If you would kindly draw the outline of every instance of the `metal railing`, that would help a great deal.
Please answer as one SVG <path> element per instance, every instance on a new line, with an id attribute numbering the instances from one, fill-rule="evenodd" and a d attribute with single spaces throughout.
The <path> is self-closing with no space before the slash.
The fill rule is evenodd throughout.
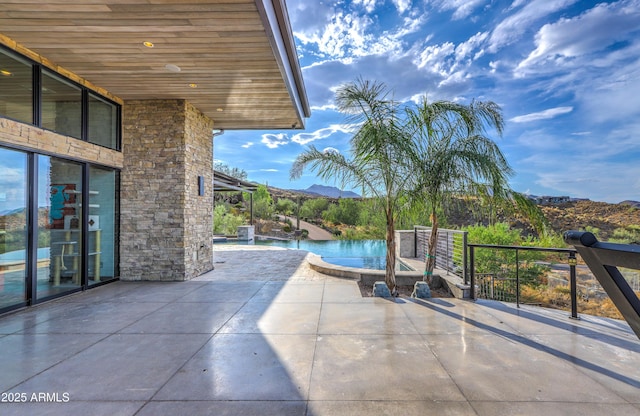
<path id="1" fill-rule="evenodd" d="M 576 270 L 577 260 L 576 255 L 577 251 L 573 249 L 512 246 L 477 244 L 468 244 L 469 253 L 470 296 L 474 301 L 477 297 L 513 302 L 514 300 L 519 308 L 521 301 L 521 287 L 524 270 L 521 266 L 521 252 L 555 253 L 561 255 L 566 255 L 569 271 L 571 318 L 578 319 L 577 308 L 577 287 Z M 476 273 L 476 251 L 479 248 L 497 250 L 509 250 L 515 252 L 513 257 L 507 255 L 495 261 L 500 266 L 498 270 Z M 528 265 L 526 270 L 530 270 L 532 262 L 527 259 Z"/>
<path id="2" fill-rule="evenodd" d="M 462 278 L 466 285 L 468 282 L 468 275 L 467 238 L 467 232 L 465 231 L 446 229 L 438 229 L 438 237 L 436 251 L 436 268 L 458 276 Z M 415 239 L 414 237 L 416 258 L 425 259 L 428 252 L 428 244 L 431 233 L 431 227 L 423 226 L 414 226 Z"/>

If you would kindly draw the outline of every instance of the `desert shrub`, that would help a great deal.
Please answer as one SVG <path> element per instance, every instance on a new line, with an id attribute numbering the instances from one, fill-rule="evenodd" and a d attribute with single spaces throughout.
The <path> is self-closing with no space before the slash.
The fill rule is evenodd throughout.
<path id="1" fill-rule="evenodd" d="M 322 213 L 329 207 L 329 201 L 324 198 L 315 198 L 304 201 L 300 209 L 300 216 L 310 219 L 318 219 L 322 217 Z"/>
<path id="2" fill-rule="evenodd" d="M 474 263 L 476 273 L 492 273 L 504 278 L 515 278 L 517 271 L 521 284 L 535 286 L 542 284 L 541 279 L 548 268 L 536 262 L 544 258 L 544 254 L 537 251 L 528 251 L 522 250 L 518 252 L 516 265 L 516 251 L 512 249 L 480 248 L 476 248 Z M 532 239 L 523 240 L 518 230 L 510 229 L 507 223 L 497 223 L 489 226 L 473 226 L 464 228 L 468 233 L 468 242 L 472 244 L 480 244 L 510 246 L 518 246 L 535 245 Z"/>
<path id="3" fill-rule="evenodd" d="M 629 225 L 623 228 L 616 228 L 613 232 L 612 236 L 610 237 L 609 241 L 624 244 L 630 244 L 634 243 L 636 244 L 640 243 L 640 227 L 633 225 Z"/>
<path id="4" fill-rule="evenodd" d="M 280 198 L 275 204 L 275 211 L 281 214 L 288 216 L 293 215 L 297 208 L 296 202 L 290 199 L 284 198 Z"/>
<path id="5" fill-rule="evenodd" d="M 357 226 L 351 226 L 342 228 L 342 233 L 338 238 L 345 240 L 361 240 L 384 239 L 385 237 L 385 230 L 377 227 Z"/>
<path id="6" fill-rule="evenodd" d="M 521 302 L 540 306 L 569 311 L 571 309 L 570 288 L 566 286 L 560 286 L 553 288 L 545 287 L 535 289 L 531 287 L 525 286 L 521 288 Z M 596 299 L 592 298 L 587 301 L 578 300 L 578 313 L 606 317 L 614 319 L 624 319 L 609 297 L 601 299 Z"/>
<path id="7" fill-rule="evenodd" d="M 233 235 L 237 234 L 237 228 L 245 223 L 245 219 L 244 216 L 235 214 L 229 211 L 228 207 L 223 204 L 217 204 L 214 208 L 213 230 L 214 234 L 223 235 Z"/>
<path id="8" fill-rule="evenodd" d="M 266 219 L 272 219 L 274 215 L 275 210 L 273 201 L 271 196 L 268 191 L 267 187 L 264 185 L 259 185 L 256 190 L 253 194 L 253 211 L 255 218 Z"/>
<path id="9" fill-rule="evenodd" d="M 351 225 L 355 225 L 358 221 L 360 213 L 360 203 L 353 199 L 346 198 L 339 200 L 338 204 L 333 204 L 329 206 L 327 210 L 322 213 L 322 216 L 325 221 L 329 221 L 334 223 Z"/>

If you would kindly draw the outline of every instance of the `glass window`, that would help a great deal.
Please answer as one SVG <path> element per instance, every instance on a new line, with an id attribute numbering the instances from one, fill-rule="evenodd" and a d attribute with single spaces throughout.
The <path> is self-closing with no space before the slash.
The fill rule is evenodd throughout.
<path id="1" fill-rule="evenodd" d="M 27 155 L 21 152 L 0 148 L 0 209 L 0 309 L 21 304 L 26 300 L 26 292 L 25 288 L 26 276 L 27 228 Z M 48 264 L 48 253 L 38 251 L 38 267 Z"/>
<path id="2" fill-rule="evenodd" d="M 36 295 L 38 300 L 64 292 L 79 288 L 81 284 L 82 256 L 82 235 L 83 231 L 82 216 L 82 165 L 47 156 L 38 155 L 38 233 L 37 238 L 38 248 L 49 252 L 49 265 L 45 268 L 38 268 Z"/>
<path id="3" fill-rule="evenodd" d="M 88 141 L 108 148 L 117 149 L 117 127 L 118 123 L 117 110 L 117 106 L 98 97 L 93 94 L 89 94 L 88 127 Z"/>
<path id="4" fill-rule="evenodd" d="M 0 48 L 0 115 L 19 121 L 33 124 L 32 74 L 32 65 L 5 51 Z"/>
<path id="5" fill-rule="evenodd" d="M 65 135 L 81 139 L 82 117 L 82 92 L 80 88 L 62 80 L 46 70 L 42 72 L 42 127 Z"/>
<path id="6" fill-rule="evenodd" d="M 89 204 L 88 206 L 89 212 L 87 232 L 89 233 L 88 284 L 91 285 L 117 277 L 117 258 L 116 254 L 117 214 L 116 210 L 117 204 L 116 197 L 117 171 L 90 166 Z"/>

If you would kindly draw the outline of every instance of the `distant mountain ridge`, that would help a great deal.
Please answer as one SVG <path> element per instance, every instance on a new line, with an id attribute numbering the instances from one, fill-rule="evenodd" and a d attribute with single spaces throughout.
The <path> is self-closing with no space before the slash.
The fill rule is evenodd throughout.
<path id="1" fill-rule="evenodd" d="M 315 184 L 303 190 L 294 190 L 294 191 L 308 194 L 313 195 L 317 195 L 332 198 L 361 198 L 361 196 L 351 191 L 343 191 L 336 187 Z"/>
<path id="2" fill-rule="evenodd" d="M 620 201 L 620 205 L 627 205 L 636 208 L 640 208 L 640 202 L 638 201 L 630 200 L 626 200 L 621 202 Z"/>

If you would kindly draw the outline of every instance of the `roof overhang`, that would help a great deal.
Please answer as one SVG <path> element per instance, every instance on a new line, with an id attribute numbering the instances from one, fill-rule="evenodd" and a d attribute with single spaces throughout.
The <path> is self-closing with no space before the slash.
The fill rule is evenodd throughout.
<path id="1" fill-rule="evenodd" d="M 0 4 L 0 34 L 44 58 L 55 67 L 59 67 L 124 100 L 157 99 L 185 99 L 213 120 L 217 129 L 280 129 L 303 128 L 310 111 L 284 0 L 144 0 L 93 0 L 89 2 L 61 2 L 57 0 L 26 0 Z M 153 47 L 145 46 L 144 42 L 151 42 Z"/>

